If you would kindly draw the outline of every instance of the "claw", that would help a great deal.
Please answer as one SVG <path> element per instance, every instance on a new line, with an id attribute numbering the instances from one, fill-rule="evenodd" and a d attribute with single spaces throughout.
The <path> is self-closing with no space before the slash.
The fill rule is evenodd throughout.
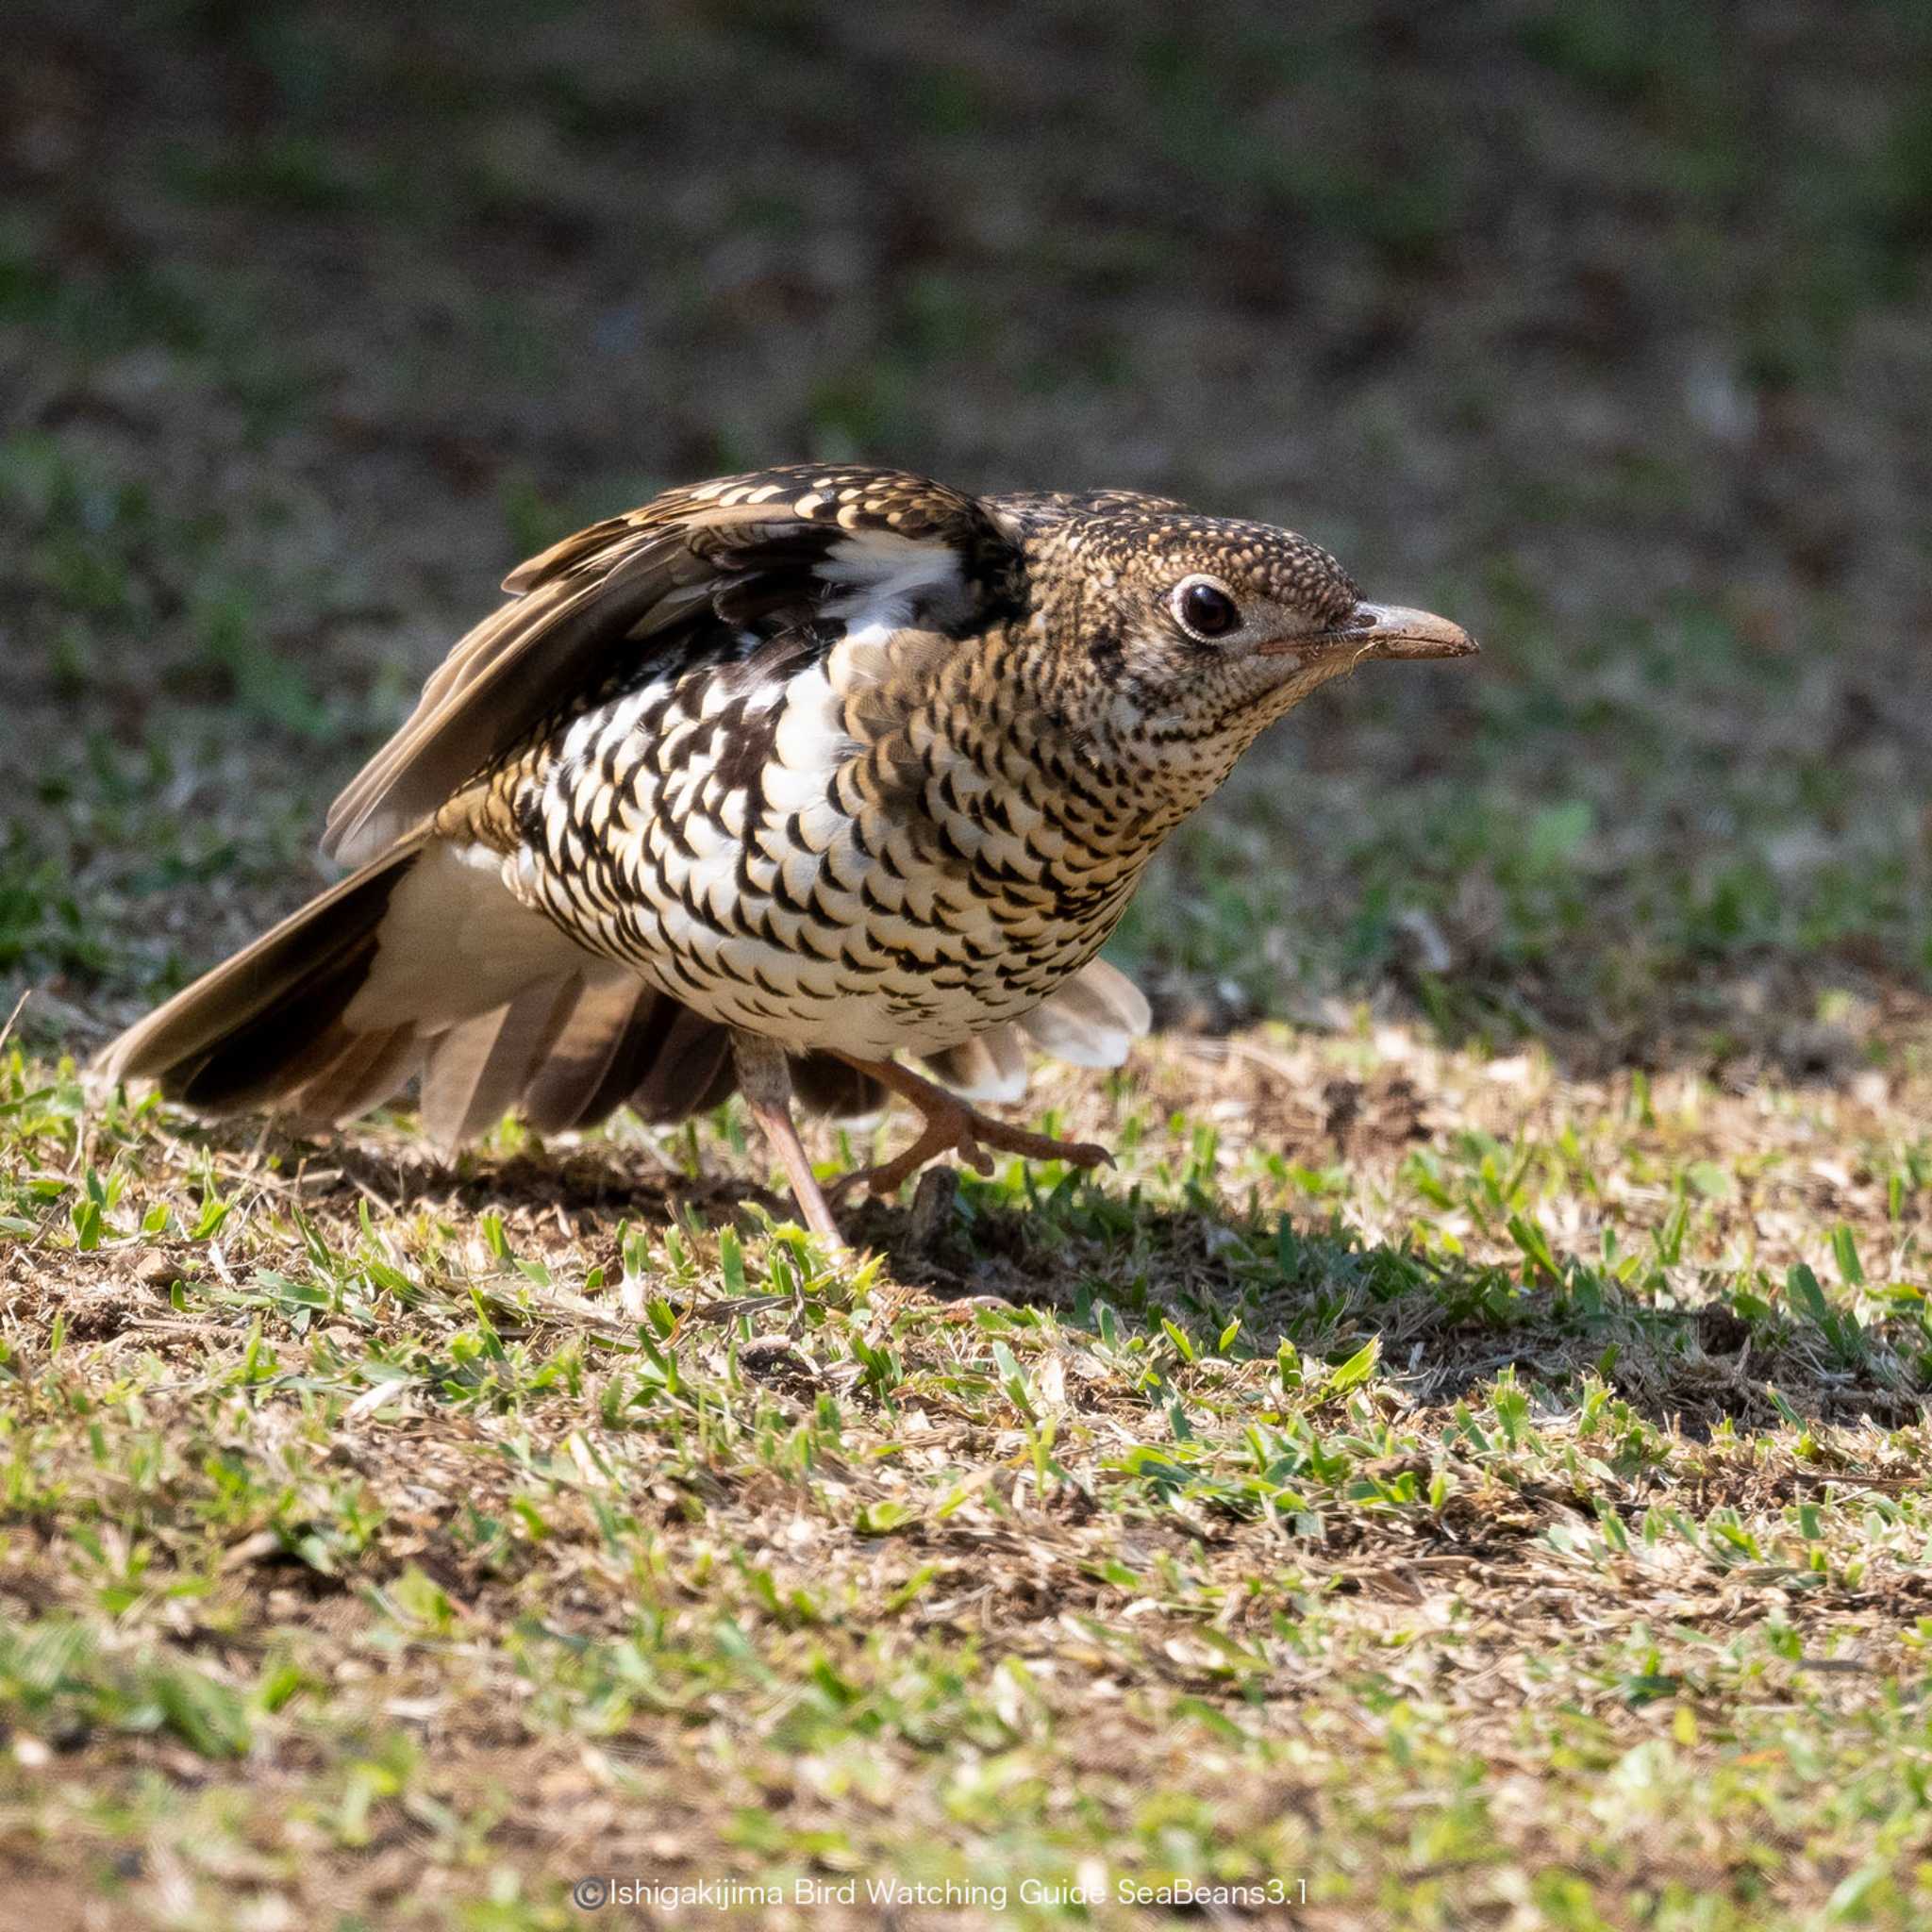
<path id="1" fill-rule="evenodd" d="M 891 1061 L 850 1061 L 915 1106 L 923 1115 L 924 1127 L 911 1145 L 888 1161 L 844 1175 L 827 1191 L 830 1199 L 841 1206 L 850 1191 L 863 1183 L 874 1195 L 890 1196 L 927 1162 L 950 1152 L 984 1177 L 994 1173 L 993 1148 L 1034 1159 L 1058 1158 L 1082 1168 L 1114 1164 L 1111 1153 L 1096 1144 L 1061 1141 L 993 1120 L 931 1082 Z"/>

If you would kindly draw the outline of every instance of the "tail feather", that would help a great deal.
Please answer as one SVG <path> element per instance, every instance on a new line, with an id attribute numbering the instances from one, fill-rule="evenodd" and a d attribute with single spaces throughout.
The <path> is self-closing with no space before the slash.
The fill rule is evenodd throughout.
<path id="1" fill-rule="evenodd" d="M 352 1037 L 344 1052 L 284 1100 L 281 1108 L 293 1121 L 333 1129 L 344 1126 L 399 1093 L 420 1070 L 424 1055 L 423 1043 L 411 1028 L 400 1027 L 385 1033 Z"/>
<path id="2" fill-rule="evenodd" d="M 1048 1054 L 1077 1066 L 1103 1069 L 1116 1067 L 1124 1063 L 1133 1040 L 1148 1032 L 1152 1018 L 1145 996 L 1127 977 L 1106 961 L 1095 958 L 1061 987 L 1053 998 L 1017 1023 Z"/>
<path id="3" fill-rule="evenodd" d="M 643 1066 L 626 1047 L 641 1036 L 642 1016 L 671 1003 L 627 974 L 585 984 L 568 1022 L 523 1097 L 525 1115 L 535 1131 L 548 1135 L 595 1124 L 616 1108 L 642 1077 Z"/>
<path id="4" fill-rule="evenodd" d="M 418 859 L 421 845 L 409 842 L 333 886 L 248 947 L 190 986 L 113 1041 L 96 1063 L 109 1080 L 154 1076 L 166 1096 L 209 1115 L 242 1111 L 266 1104 L 286 1091 L 322 1073 L 334 1054 L 316 1058 L 318 1045 L 331 1041 L 338 1056 L 350 1042 L 337 1023 L 369 974 L 391 898 Z"/>
<path id="5" fill-rule="evenodd" d="M 800 1104 L 808 1111 L 846 1121 L 881 1112 L 887 1102 L 887 1091 L 878 1082 L 850 1064 L 828 1054 L 812 1054 L 791 1060 L 792 1088 Z"/>
<path id="6" fill-rule="evenodd" d="M 437 1037 L 424 1071 L 421 1110 L 425 1130 L 440 1147 L 449 1152 L 496 1124 L 518 1103 L 570 1017 L 581 981 L 575 974 L 562 980 L 537 981 L 503 1007 L 462 1023 Z"/>
<path id="7" fill-rule="evenodd" d="M 312 1088 L 321 1093 L 337 1069 L 359 1073 L 366 1064 L 366 1037 L 350 1033 L 336 1020 L 324 1020 L 330 1007 L 345 1005 L 349 991 L 333 979 L 327 988 L 309 988 L 292 994 L 286 1008 L 274 1008 L 218 1042 L 198 1067 L 182 1076 L 163 1079 L 163 1091 L 196 1111 L 220 1116 L 262 1109 L 283 1110 L 305 1120 L 321 1118 L 305 1110 L 300 1101 Z"/>
<path id="8" fill-rule="evenodd" d="M 594 1125 L 626 1104 L 647 1120 L 665 1124 L 721 1105 L 736 1088 L 728 1029 L 631 978 L 616 982 L 587 987 L 546 1061 L 537 1069 L 522 1102 L 525 1114 L 538 1132 L 552 1132 Z"/>
<path id="9" fill-rule="evenodd" d="M 646 1120 L 661 1123 L 675 1121 L 722 1104 L 735 1090 L 737 1081 L 727 1028 L 667 999 L 661 1003 L 670 1009 L 669 1024 L 662 1024 L 661 1016 L 653 1015 L 652 1036 L 662 1026 L 659 1041 L 640 1081 L 628 1091 L 628 1103 Z"/>

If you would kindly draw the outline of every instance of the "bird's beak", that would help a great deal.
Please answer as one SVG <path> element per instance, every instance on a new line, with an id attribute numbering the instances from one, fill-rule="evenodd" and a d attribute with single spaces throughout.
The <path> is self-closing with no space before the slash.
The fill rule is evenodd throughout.
<path id="1" fill-rule="evenodd" d="M 1478 646 L 1463 628 L 1445 618 L 1419 609 L 1365 603 L 1358 606 L 1350 625 L 1331 634 L 1336 646 L 1387 658 L 1412 659 L 1456 658 L 1477 654 Z"/>
<path id="2" fill-rule="evenodd" d="M 1374 656 L 1390 658 L 1444 658 L 1477 655 L 1479 647 L 1464 629 L 1445 618 L 1419 609 L 1364 604 L 1357 607 L 1355 625 L 1339 636 L 1338 640 L 1372 645 Z"/>
<path id="3" fill-rule="evenodd" d="M 1299 655 L 1305 663 L 1315 658 L 1346 657 L 1353 662 L 1367 658 L 1400 659 L 1452 658 L 1478 654 L 1479 647 L 1462 627 L 1441 616 L 1414 608 L 1362 603 L 1347 624 L 1315 638 L 1285 639 L 1278 645 L 1261 647 L 1266 654 Z"/>

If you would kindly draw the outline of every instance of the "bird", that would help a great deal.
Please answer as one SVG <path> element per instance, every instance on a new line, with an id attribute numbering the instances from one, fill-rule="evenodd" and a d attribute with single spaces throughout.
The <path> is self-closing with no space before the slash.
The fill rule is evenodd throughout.
<path id="1" fill-rule="evenodd" d="M 859 1182 L 884 1194 L 943 1154 L 991 1173 L 992 1151 L 1100 1166 L 1105 1148 L 1046 1138 L 983 1111 L 1024 1091 L 1026 1041 L 1078 1066 L 1118 1067 L 1150 1022 L 1140 990 L 1098 955 L 1165 840 L 1213 793 L 1265 726 L 1363 660 L 1460 658 L 1478 648 L 1459 625 L 1423 610 L 1368 601 L 1329 552 L 1294 532 L 1129 491 L 970 494 L 901 469 L 798 464 L 683 486 L 566 538 L 508 575 L 507 601 L 455 644 L 404 724 L 334 802 L 322 846 L 347 875 L 112 1041 L 94 1064 L 110 1082 L 156 1081 L 164 1097 L 205 1118 L 272 1110 L 300 1128 L 339 1128 L 417 1083 L 428 1136 L 450 1151 L 518 1111 L 543 1135 L 591 1125 L 626 1104 L 655 1123 L 709 1110 L 740 1090 L 813 1234 L 841 1241 L 835 1207 Z M 805 1151 L 793 1108 L 856 1117 L 892 1094 L 912 1104 L 923 1125 L 903 1153 L 824 1188 Z"/>

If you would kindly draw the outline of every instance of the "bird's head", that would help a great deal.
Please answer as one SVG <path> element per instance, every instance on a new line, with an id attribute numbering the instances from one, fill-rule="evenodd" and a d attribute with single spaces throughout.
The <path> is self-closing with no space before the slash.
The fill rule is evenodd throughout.
<path id="1" fill-rule="evenodd" d="M 1167 500 L 1112 494 L 1052 500 L 1023 517 L 1040 634 L 1060 663 L 1059 688 L 1070 709 L 1116 753 L 1205 797 L 1258 733 L 1324 682 L 1368 660 L 1443 658 L 1473 655 L 1478 646 L 1458 625 L 1425 611 L 1370 602 L 1327 551 L 1297 534 L 1263 524 L 1202 516 Z"/>

